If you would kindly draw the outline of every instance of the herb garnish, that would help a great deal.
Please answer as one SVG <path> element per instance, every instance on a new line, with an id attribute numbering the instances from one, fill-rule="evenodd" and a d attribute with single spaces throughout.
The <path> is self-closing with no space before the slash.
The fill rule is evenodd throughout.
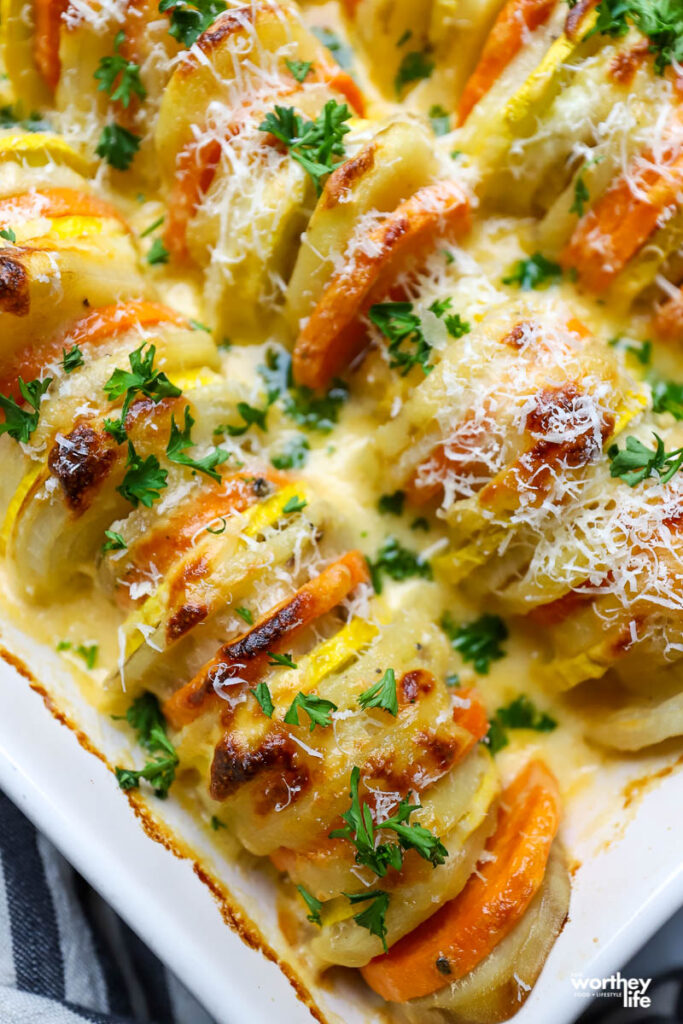
<path id="1" fill-rule="evenodd" d="M 508 638 L 508 630 L 503 620 L 496 615 L 486 614 L 477 619 L 460 625 L 454 621 L 448 612 L 442 618 L 440 625 L 448 637 L 454 650 L 458 651 L 465 662 L 471 662 L 476 672 L 480 674 L 488 674 L 491 662 L 502 658 L 506 655 L 500 644 Z"/>
<path id="2" fill-rule="evenodd" d="M 315 727 L 326 728 L 331 725 L 331 713 L 337 710 L 337 705 L 331 701 L 312 694 L 305 694 L 300 691 L 293 701 L 284 717 L 284 721 L 288 724 L 299 725 L 299 710 L 306 712 L 310 720 L 309 732 L 313 732 Z"/>
<path id="3" fill-rule="evenodd" d="M 429 111 L 429 118 L 434 132 L 436 136 L 441 136 L 447 134 L 451 131 L 450 113 L 439 105 L 433 105 Z"/>
<path id="4" fill-rule="evenodd" d="M 146 351 L 144 342 L 141 346 L 129 354 L 130 371 L 115 369 L 103 388 L 110 401 L 114 401 L 123 396 L 124 400 L 119 420 L 105 420 L 105 428 L 120 444 L 126 439 L 125 422 L 131 403 L 139 394 L 151 399 L 156 403 L 167 397 L 177 397 L 181 395 L 181 390 L 170 382 L 165 373 L 154 368 L 155 346 L 150 344 Z"/>
<path id="5" fill-rule="evenodd" d="M 384 951 L 388 951 L 386 940 L 387 930 L 385 920 L 390 901 L 390 894 L 381 890 L 376 890 L 369 892 L 362 892 L 354 894 L 344 893 L 352 905 L 372 901 L 367 909 L 355 915 L 353 919 L 356 923 L 381 939 Z"/>
<path id="6" fill-rule="evenodd" d="M 147 94 L 146 90 L 140 78 L 140 67 L 132 61 L 127 60 L 119 53 L 119 49 L 125 40 L 125 32 L 120 29 L 114 40 L 114 55 L 100 58 L 98 67 L 94 74 L 95 79 L 99 80 L 98 91 L 104 91 L 108 93 L 112 101 L 120 101 L 126 109 L 129 105 L 132 93 L 140 99 L 144 100 Z"/>
<path id="7" fill-rule="evenodd" d="M 669 64 L 683 62 L 683 9 L 673 0 L 601 0 L 597 7 L 597 22 L 586 38 L 598 33 L 618 38 L 627 34 L 631 25 L 635 26 L 641 33 L 649 38 L 651 52 L 655 54 L 654 66 L 657 73 L 662 75 Z"/>
<path id="8" fill-rule="evenodd" d="M 117 170 L 125 171 L 129 168 L 140 146 L 141 138 L 115 122 L 105 126 L 102 132 L 95 152 Z"/>
<path id="9" fill-rule="evenodd" d="M 397 516 L 402 515 L 405 501 L 405 492 L 400 489 L 390 494 L 384 494 L 380 496 L 378 503 L 378 509 L 381 514 L 389 514 Z"/>
<path id="10" fill-rule="evenodd" d="M 323 903 L 310 893 L 301 885 L 297 885 L 297 889 L 307 905 L 309 912 L 306 917 L 310 922 L 321 926 L 320 909 L 321 911 Z"/>
<path id="11" fill-rule="evenodd" d="M 0 237 L 8 241 L 13 244 L 16 243 L 16 235 L 13 229 L 9 228 L 0 230 Z"/>
<path id="12" fill-rule="evenodd" d="M 155 795 L 161 798 L 165 798 L 175 777 L 175 770 L 179 760 L 175 748 L 166 735 L 166 724 L 156 697 L 150 693 L 146 693 L 136 699 L 126 713 L 125 720 L 137 733 L 140 744 L 150 753 L 154 755 L 154 759 L 147 762 L 142 770 L 134 770 L 117 767 L 115 771 L 121 789 L 128 790 L 138 787 L 141 779 L 145 779 L 154 787 Z"/>
<path id="13" fill-rule="evenodd" d="M 63 347 L 62 366 L 63 370 L 68 374 L 72 372 L 79 367 L 84 365 L 84 361 L 82 353 L 77 344 L 74 344 L 72 348 L 67 352 Z"/>
<path id="14" fill-rule="evenodd" d="M 318 195 L 322 192 L 324 179 L 342 164 L 344 160 L 333 160 L 335 156 L 345 157 L 344 137 L 350 130 L 346 122 L 352 116 L 348 106 L 331 98 L 315 121 L 306 121 L 291 107 L 287 108 L 276 105 L 273 112 L 268 113 L 258 130 L 271 134 L 286 146 L 292 158 L 297 161 L 311 177 Z"/>
<path id="15" fill-rule="evenodd" d="M 274 666 L 279 665 L 292 669 L 296 669 L 297 665 L 293 661 L 290 654 L 282 654 L 269 651 L 268 654 L 270 660 L 269 664 Z"/>
<path id="16" fill-rule="evenodd" d="M 186 466 L 205 474 L 217 482 L 221 482 L 221 475 L 216 471 L 215 467 L 224 463 L 230 456 L 224 449 L 216 448 L 201 459 L 197 460 L 192 458 L 185 453 L 187 449 L 196 446 L 191 437 L 191 429 L 195 422 L 190 413 L 190 409 L 187 405 L 184 410 L 184 426 L 182 430 L 177 426 L 174 416 L 171 417 L 171 424 L 170 435 L 166 450 L 167 457 L 172 462 Z"/>
<path id="17" fill-rule="evenodd" d="M 669 412 L 677 420 L 683 420 L 683 384 L 672 381 L 653 378 L 650 382 L 652 388 L 653 402 L 653 409 L 655 413 Z"/>
<path id="18" fill-rule="evenodd" d="M 683 447 L 667 453 L 662 439 L 658 434 L 653 432 L 656 445 L 654 449 L 650 449 L 634 436 L 627 437 L 625 448 L 620 450 L 616 443 L 609 448 L 607 453 L 611 463 L 610 474 L 612 478 L 621 478 L 627 485 L 634 487 L 646 479 L 656 474 L 661 484 L 666 484 L 683 465 Z"/>
<path id="19" fill-rule="evenodd" d="M 310 447 L 308 440 L 304 436 L 300 435 L 289 440 L 283 449 L 279 454 L 272 455 L 270 461 L 274 468 L 282 470 L 286 469 L 299 468 L 305 465 Z"/>
<path id="20" fill-rule="evenodd" d="M 434 61 L 424 51 L 410 51 L 404 55 L 399 66 L 395 80 L 396 95 L 400 96 L 404 87 L 414 82 L 425 79 L 430 77 L 435 67 Z"/>
<path id="21" fill-rule="evenodd" d="M 274 710 L 274 706 L 268 685 L 264 682 L 259 682 L 255 688 L 250 690 L 257 701 L 266 717 L 271 718 Z"/>
<path id="22" fill-rule="evenodd" d="M 146 258 L 148 265 L 154 265 L 166 264 L 169 262 L 170 254 L 166 248 L 161 238 L 156 237 L 153 242 L 147 253 Z"/>
<path id="23" fill-rule="evenodd" d="M 156 455 L 149 455 L 144 461 L 136 452 L 133 444 L 129 439 L 128 444 L 128 455 L 125 475 L 121 485 L 116 488 L 135 508 L 141 503 L 144 507 L 151 508 L 155 501 L 159 500 L 161 490 L 167 487 L 167 471 L 161 468 Z"/>
<path id="24" fill-rule="evenodd" d="M 517 261 L 510 275 L 502 279 L 502 283 L 517 286 L 522 290 L 540 289 L 559 280 L 562 274 L 562 269 L 560 265 L 548 259 L 537 251 L 530 258 Z"/>
<path id="25" fill-rule="evenodd" d="M 313 65 L 311 61 L 300 61 L 285 59 L 285 64 L 297 82 L 303 83 L 310 71 Z"/>
<path id="26" fill-rule="evenodd" d="M 397 581 L 401 581 L 414 576 L 426 579 L 432 579 L 431 566 L 422 556 L 406 548 L 394 537 L 389 537 L 381 547 L 374 561 L 368 561 L 374 588 L 378 594 L 382 592 L 382 573 Z"/>
<path id="27" fill-rule="evenodd" d="M 26 408 L 21 406 L 11 397 L 0 394 L 0 408 L 5 412 L 5 419 L 0 424 L 0 435 L 6 433 L 16 441 L 24 443 L 28 443 L 39 422 L 41 400 L 52 382 L 52 378 L 46 378 L 42 381 L 36 379 L 26 383 L 20 375 L 17 382 L 19 390 L 27 405 L 32 408 L 34 412 L 29 412 Z"/>
<path id="28" fill-rule="evenodd" d="M 506 730 L 511 729 L 528 729 L 539 732 L 551 732 L 557 727 L 557 721 L 547 713 L 540 711 L 526 695 L 521 695 L 506 706 L 498 708 L 490 723 L 489 731 L 484 741 L 488 746 L 493 755 L 510 743 Z"/>
<path id="29" fill-rule="evenodd" d="M 379 681 L 358 696 L 358 702 L 363 709 L 380 708 L 387 711 L 396 718 L 398 714 L 398 703 L 395 674 L 393 669 L 389 667 Z"/>
<path id="30" fill-rule="evenodd" d="M 433 369 L 429 363 L 432 347 L 425 338 L 420 318 L 413 310 L 413 304 L 409 302 L 390 302 L 371 305 L 367 316 L 389 342 L 388 349 L 390 357 L 389 366 L 400 370 L 401 376 L 406 376 L 415 365 L 421 366 L 425 375 Z M 405 349 L 404 343 L 411 345 L 412 349 Z"/>
<path id="31" fill-rule="evenodd" d="M 208 28 L 218 15 L 226 10 L 225 0 L 160 0 L 159 7 L 160 14 L 170 10 L 170 23 L 169 34 L 186 47 L 191 47 L 202 33 Z"/>
<path id="32" fill-rule="evenodd" d="M 102 553 L 106 553 L 110 551 L 126 550 L 127 546 L 126 542 L 120 533 L 110 530 L 104 530 L 106 541 L 102 544 L 101 549 Z"/>

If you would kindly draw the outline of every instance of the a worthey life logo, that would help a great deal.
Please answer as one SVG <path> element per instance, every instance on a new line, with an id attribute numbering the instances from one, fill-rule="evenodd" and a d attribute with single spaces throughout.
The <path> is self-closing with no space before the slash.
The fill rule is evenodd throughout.
<path id="1" fill-rule="evenodd" d="M 651 1004 L 651 997 L 646 993 L 652 982 L 652 978 L 626 978 L 618 972 L 605 978 L 587 977 L 580 974 L 572 974 L 571 983 L 577 996 L 585 998 L 598 997 L 622 996 L 623 1007 L 640 1008 L 648 1008 Z"/>

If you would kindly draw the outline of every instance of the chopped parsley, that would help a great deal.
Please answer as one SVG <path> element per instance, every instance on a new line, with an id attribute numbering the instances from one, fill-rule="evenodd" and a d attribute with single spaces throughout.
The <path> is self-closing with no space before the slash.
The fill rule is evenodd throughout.
<path id="1" fill-rule="evenodd" d="M 121 485 L 117 489 L 135 508 L 140 504 L 149 509 L 161 496 L 160 492 L 167 486 L 167 471 L 161 468 L 156 456 L 150 454 L 144 461 L 136 452 L 133 444 L 129 439 L 128 444 L 128 455 L 125 475 Z"/>
<path id="2" fill-rule="evenodd" d="M 110 530 L 105 530 L 105 542 L 102 544 L 101 549 L 102 553 L 106 553 L 112 551 L 126 550 L 127 546 L 126 542 L 120 533 Z"/>
<path id="3" fill-rule="evenodd" d="M 439 105 L 433 105 L 429 111 L 429 118 L 435 135 L 441 136 L 449 133 L 451 129 L 450 116 L 449 112 Z"/>
<path id="4" fill-rule="evenodd" d="M 250 405 L 243 401 L 239 401 L 236 407 L 237 412 L 244 422 L 239 426 L 222 424 L 213 432 L 216 434 L 227 434 L 233 437 L 241 436 L 245 434 L 251 426 L 256 425 L 261 431 L 267 431 L 267 418 L 268 408 L 263 409 L 259 409 Z"/>
<path id="5" fill-rule="evenodd" d="M 378 594 L 382 592 L 382 575 L 384 574 L 394 580 L 402 581 L 412 577 L 417 577 L 428 579 L 432 578 L 431 566 L 422 556 L 406 548 L 394 537 L 389 537 L 381 547 L 374 561 L 368 561 L 374 588 Z"/>
<path id="6" fill-rule="evenodd" d="M 98 652 L 98 645 L 96 644 L 87 645 L 79 644 L 74 647 L 74 653 L 81 657 L 84 661 L 88 670 L 92 670 L 95 666 Z"/>
<path id="7" fill-rule="evenodd" d="M 584 180 L 585 165 L 577 175 L 574 187 L 574 199 L 569 211 L 571 213 L 576 213 L 578 217 L 582 217 L 584 213 L 586 204 L 590 201 L 590 194 Z"/>
<path id="8" fill-rule="evenodd" d="M 498 708 L 490 723 L 489 731 L 485 740 L 491 752 L 495 754 L 509 744 L 509 740 L 506 730 L 511 729 L 527 729 L 539 732 L 551 732 L 557 727 L 557 721 L 547 713 L 539 710 L 527 696 L 521 695 L 505 706 Z"/>
<path id="9" fill-rule="evenodd" d="M 147 253 L 146 258 L 148 264 L 152 265 L 167 264 L 169 261 L 170 253 L 166 248 L 161 238 L 157 237 L 153 242 Z"/>
<path id="10" fill-rule="evenodd" d="M 259 682 L 255 688 L 250 691 L 253 695 L 261 708 L 262 711 L 266 717 L 271 718 L 274 710 L 274 706 L 268 685 L 264 682 Z"/>
<path id="11" fill-rule="evenodd" d="M 308 503 L 306 499 L 304 499 L 297 495 L 293 495 L 282 508 L 283 514 L 292 514 L 301 511 L 306 507 Z"/>
<path id="12" fill-rule="evenodd" d="M 69 374 L 79 367 L 84 365 L 84 361 L 82 353 L 77 344 L 74 344 L 68 353 L 63 347 L 62 367 L 65 373 Z"/>
<path id="13" fill-rule="evenodd" d="M 537 251 L 530 258 L 517 261 L 510 275 L 502 279 L 502 283 L 517 286 L 522 290 L 540 289 L 559 280 L 562 274 L 562 269 L 560 265 L 548 259 Z"/>
<path id="14" fill-rule="evenodd" d="M 228 827 L 216 816 L 212 814 L 210 821 L 210 826 L 213 831 L 218 831 L 222 828 L 225 829 Z"/>
<path id="15" fill-rule="evenodd" d="M 280 470 L 296 468 L 299 468 L 305 465 L 310 447 L 309 443 L 305 436 L 300 435 L 288 441 L 280 453 L 271 456 L 271 463 L 273 467 Z"/>
<path id="16" fill-rule="evenodd" d="M 26 118 L 22 118 L 17 110 L 10 106 L 4 106 L 0 108 L 0 128 L 8 128 L 18 126 L 29 132 L 43 132 L 52 130 L 51 123 L 39 113 L 35 111 L 30 112 Z"/>
<path id="17" fill-rule="evenodd" d="M 348 387 L 341 380 L 334 380 L 332 385 L 323 396 L 319 395 L 312 390 L 304 386 L 292 388 L 284 401 L 284 411 L 287 416 L 303 427 L 323 433 L 329 433 L 338 421 L 340 410 L 348 399 L 349 393 Z"/>
<path id="18" fill-rule="evenodd" d="M 502 658 L 506 655 L 501 645 L 508 637 L 508 630 L 503 620 L 496 615 L 486 614 L 477 619 L 460 625 L 454 621 L 448 612 L 441 619 L 441 627 L 448 637 L 454 650 L 460 653 L 464 661 L 472 663 L 476 672 L 480 674 L 488 674 L 491 662 Z"/>
<path id="19" fill-rule="evenodd" d="M 166 732 L 166 725 L 157 697 L 150 693 L 146 693 L 136 699 L 126 713 L 125 718 L 128 723 L 138 734 L 137 738 L 142 747 L 153 755 L 153 760 L 149 760 L 142 770 L 133 770 L 117 767 L 115 771 L 120 787 L 124 790 L 138 788 L 141 779 L 148 781 L 153 787 L 156 795 L 161 798 L 165 798 L 175 777 L 175 770 L 178 763 L 178 755 Z"/>
<path id="20" fill-rule="evenodd" d="M 396 718 L 398 714 L 398 703 L 395 674 L 393 669 L 389 667 L 382 678 L 358 697 L 358 702 L 363 709 L 380 708 L 387 711 Z"/>
<path id="21" fill-rule="evenodd" d="M 400 370 L 401 376 L 405 376 L 418 364 L 426 375 L 433 368 L 429 362 L 432 348 L 425 338 L 420 318 L 413 310 L 413 304 L 409 302 L 390 302 L 372 305 L 367 316 L 389 342 L 388 349 L 390 358 L 389 366 Z"/>
<path id="22" fill-rule="evenodd" d="M 8 228 L 6 229 L 0 229 L 0 237 L 12 243 L 16 243 L 16 235 L 12 228 Z"/>
<path id="23" fill-rule="evenodd" d="M 243 619 L 243 621 L 249 625 L 253 625 L 254 619 L 253 614 L 250 610 L 243 606 L 242 606 L 235 609 L 235 613 Z"/>
<path id="24" fill-rule="evenodd" d="M 381 514 L 390 514 L 396 516 L 402 515 L 404 509 L 405 497 L 405 492 L 401 490 L 397 490 L 391 494 L 384 494 L 379 498 L 378 505 L 378 509 Z"/>
<path id="25" fill-rule="evenodd" d="M 126 60 L 118 51 L 125 40 L 125 32 L 121 29 L 117 34 L 114 41 L 114 55 L 100 58 L 98 67 L 94 74 L 95 79 L 99 80 L 98 91 L 103 91 L 109 94 L 111 101 L 120 101 L 126 109 L 129 105 L 132 95 L 136 95 L 139 99 L 144 100 L 147 94 L 146 90 L 140 78 L 140 69 L 138 65 L 131 61 Z"/>
<path id="26" fill-rule="evenodd" d="M 405 86 L 418 81 L 429 78 L 434 70 L 435 64 L 428 54 L 422 51 L 410 51 L 404 55 L 399 66 L 395 80 L 396 95 L 400 96 Z"/>
<path id="27" fill-rule="evenodd" d="M 387 930 L 385 920 L 390 901 L 390 894 L 381 890 L 376 890 L 369 892 L 362 892 L 354 894 L 344 893 L 352 905 L 370 902 L 370 906 L 363 911 L 354 915 L 353 919 L 356 923 L 381 939 L 384 951 L 388 951 L 386 940 Z"/>
<path id="28" fill-rule="evenodd" d="M 623 352 L 634 357 L 641 365 L 646 366 L 650 364 L 652 355 L 652 344 L 651 340 L 645 340 L 640 342 L 620 336 L 609 339 L 608 344 L 619 351 Z"/>
<path id="29" fill-rule="evenodd" d="M 227 527 L 227 518 L 223 516 L 219 517 L 218 518 L 221 524 L 220 527 L 214 528 L 210 526 L 205 527 L 207 532 L 213 535 L 222 535 L 225 531 Z"/>
<path id="30" fill-rule="evenodd" d="M 667 453 L 662 438 L 653 432 L 655 440 L 655 449 L 650 449 L 634 436 L 626 437 L 625 449 L 620 449 L 616 443 L 609 448 L 607 453 L 611 463 L 610 474 L 612 478 L 620 478 L 629 486 L 634 487 L 649 477 L 657 475 L 661 484 L 666 484 L 683 465 L 683 447 Z"/>
<path id="31" fill-rule="evenodd" d="M 428 520 L 424 517 L 416 517 L 410 525 L 410 529 L 414 531 L 416 530 L 420 530 L 425 532 L 429 532 L 430 528 L 430 524 Z"/>
<path id="32" fill-rule="evenodd" d="M 104 159 L 114 168 L 121 171 L 128 170 L 140 146 L 141 138 L 117 123 L 113 122 L 104 127 L 95 151 L 97 155 Z"/>
<path id="33" fill-rule="evenodd" d="M 310 893 L 301 885 L 297 885 L 297 889 L 308 907 L 309 912 L 306 917 L 310 922 L 321 926 L 320 909 L 321 911 L 323 903 Z"/>
<path id="34" fill-rule="evenodd" d="M 323 45 L 332 53 L 340 67 L 345 70 L 349 70 L 353 64 L 353 53 L 350 47 L 343 42 L 331 29 L 323 26 L 311 26 L 310 30 Z"/>
<path id="35" fill-rule="evenodd" d="M 677 420 L 683 420 L 683 384 L 668 380 L 656 379 L 650 379 L 653 398 L 653 410 L 657 413 L 668 412 Z"/>
<path id="36" fill-rule="evenodd" d="M 205 30 L 209 27 L 219 14 L 227 10 L 225 0 L 160 0 L 159 7 L 159 13 L 170 11 L 170 21 L 169 34 L 180 43 L 187 47 L 191 47 Z"/>
<path id="37" fill-rule="evenodd" d="M 220 448 L 216 448 L 201 459 L 194 459 L 186 454 L 186 450 L 196 445 L 191 438 L 191 429 L 195 422 L 191 415 L 189 405 L 184 408 L 184 426 L 182 430 L 177 426 L 174 415 L 171 419 L 170 435 L 166 450 L 167 457 L 172 462 L 186 466 L 205 474 L 217 482 L 221 482 L 221 475 L 217 472 L 215 467 L 224 463 L 229 457 L 229 453 Z"/>
<path id="38" fill-rule="evenodd" d="M 268 652 L 269 660 L 270 658 L 269 664 L 274 666 L 279 665 L 292 669 L 296 669 L 297 665 L 293 661 L 289 654 L 281 654 L 273 652 Z"/>
<path id="39" fill-rule="evenodd" d="M 285 59 L 285 64 L 297 82 L 303 83 L 310 71 L 313 65 L 311 61 L 300 61 Z"/>
<path id="40" fill-rule="evenodd" d="M 39 422 L 41 400 L 52 382 L 52 378 L 46 378 L 42 381 L 35 379 L 27 383 L 19 375 L 18 380 L 19 390 L 25 402 L 33 411 L 29 412 L 27 408 L 21 406 L 11 397 L 0 394 L 0 408 L 5 412 L 5 419 L 0 424 L 0 435 L 6 433 L 15 440 L 22 443 L 28 443 Z"/>
<path id="41" fill-rule="evenodd" d="M 154 345 L 149 345 L 146 351 L 144 342 L 140 347 L 129 354 L 130 371 L 115 369 L 103 388 L 110 401 L 114 401 L 123 396 L 124 399 L 119 420 L 105 420 L 105 429 L 121 444 L 126 438 L 125 423 L 130 405 L 137 396 L 142 395 L 151 399 L 156 403 L 167 397 L 177 397 L 181 395 L 181 390 L 170 382 L 165 373 L 154 368 L 156 349 Z"/>
<path id="42" fill-rule="evenodd" d="M 208 326 L 197 320 L 191 317 L 188 322 L 193 330 L 200 330 L 206 333 L 212 334 L 212 329 Z"/>
<path id="43" fill-rule="evenodd" d="M 299 725 L 299 710 L 305 712 L 310 718 L 309 731 L 313 732 L 316 726 L 327 729 L 331 724 L 331 713 L 337 710 L 337 705 L 331 701 L 312 694 L 305 694 L 300 691 L 294 699 L 283 720 L 288 724 Z"/>
<path id="44" fill-rule="evenodd" d="M 597 20 L 593 29 L 587 35 L 586 39 L 597 33 L 616 38 L 622 37 L 627 34 L 632 24 L 642 33 L 650 39 L 650 52 L 655 54 L 654 66 L 657 73 L 662 75 L 669 64 L 683 62 L 683 8 L 674 0 L 601 0 L 597 7 Z"/>
<path id="45" fill-rule="evenodd" d="M 323 110 L 314 121 L 306 121 L 291 107 L 286 108 L 276 105 L 273 112 L 269 112 L 259 126 L 259 130 L 271 134 L 286 146 L 292 158 L 298 162 L 313 180 L 318 196 L 322 191 L 324 179 L 344 162 L 333 158 L 345 156 L 344 136 L 351 130 L 346 123 L 352 115 L 348 106 L 331 99 L 325 105 Z"/>
<path id="46" fill-rule="evenodd" d="M 374 820 L 370 807 L 360 801 L 358 790 L 360 778 L 360 768 L 354 765 L 350 779 L 350 808 L 341 816 L 346 825 L 329 833 L 329 838 L 341 838 L 349 840 L 356 848 L 355 860 L 357 864 L 368 867 L 379 877 L 384 877 L 391 866 L 398 871 L 402 868 L 404 852 L 413 849 L 422 858 L 431 862 L 434 867 L 444 863 L 448 852 L 437 836 L 418 823 L 409 824 L 411 813 L 421 809 L 421 804 L 410 804 L 411 792 L 401 800 L 394 815 L 379 821 Z M 384 833 L 392 832 L 398 842 L 377 842 L 379 831 Z"/>

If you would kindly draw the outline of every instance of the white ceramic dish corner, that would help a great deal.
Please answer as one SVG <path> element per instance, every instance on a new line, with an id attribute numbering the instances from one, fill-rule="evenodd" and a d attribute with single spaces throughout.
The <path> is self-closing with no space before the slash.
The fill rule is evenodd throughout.
<path id="1" fill-rule="evenodd" d="M 105 764 L 81 747 L 72 731 L 58 722 L 23 676 L 0 661 L 0 786 L 193 992 L 220 1024 L 272 1024 L 274 1009 L 282 1024 L 306 1024 L 312 1016 L 278 966 L 247 945 L 227 926 L 209 889 L 201 882 L 189 860 L 181 860 L 147 836 Z M 571 974 L 602 978 L 621 966 L 683 902 L 683 820 L 670 809 L 682 805 L 683 776 L 672 770 L 643 793 L 633 817 L 626 822 L 623 800 L 615 798 L 628 774 L 608 773 L 598 799 L 591 795 L 591 810 L 602 820 L 586 834 L 581 830 L 586 811 L 577 805 L 567 824 L 565 838 L 573 858 L 582 864 L 575 873 L 570 917 L 530 998 L 515 1020 L 516 1024 L 570 1024 L 587 1006 L 571 986 Z M 311 992 L 321 1019 L 350 1024 L 374 1018 L 358 989 L 334 994 L 326 989 Z M 230 888 L 249 888 L 250 905 L 260 908 L 255 920 L 265 940 L 277 953 L 279 937 L 273 903 L 261 882 L 235 875 Z M 68 702 L 67 683 L 60 675 L 58 658 L 33 651 L 29 667 L 44 686 Z M 102 734 L 107 728 L 83 705 L 79 718 L 97 747 L 104 750 L 117 739 Z M 3 627 L 3 643 L 26 660 L 26 639 Z M 668 769 L 674 758 L 670 753 L 653 758 L 652 769 Z M 230 875 L 228 867 L 213 857 L 214 871 Z"/>

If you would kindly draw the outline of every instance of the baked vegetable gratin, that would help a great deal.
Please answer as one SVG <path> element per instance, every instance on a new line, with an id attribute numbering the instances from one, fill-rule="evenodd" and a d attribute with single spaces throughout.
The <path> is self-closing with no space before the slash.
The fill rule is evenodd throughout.
<path id="1" fill-rule="evenodd" d="M 570 875 L 560 837 L 563 802 L 598 749 L 623 757 L 683 734 L 683 292 L 683 10 L 675 0 L 346 0 L 319 4 L 264 0 L 1 0 L 4 75 L 0 138 L 0 422 L 3 614 L 58 652 L 93 705 L 129 740 L 117 783 L 132 796 L 179 801 L 214 834 L 215 844 L 277 881 L 279 922 L 292 953 L 318 974 L 336 966 L 361 976 L 368 1003 L 397 1022 L 494 1022 L 512 1017 L 529 993 L 568 914 Z"/>

